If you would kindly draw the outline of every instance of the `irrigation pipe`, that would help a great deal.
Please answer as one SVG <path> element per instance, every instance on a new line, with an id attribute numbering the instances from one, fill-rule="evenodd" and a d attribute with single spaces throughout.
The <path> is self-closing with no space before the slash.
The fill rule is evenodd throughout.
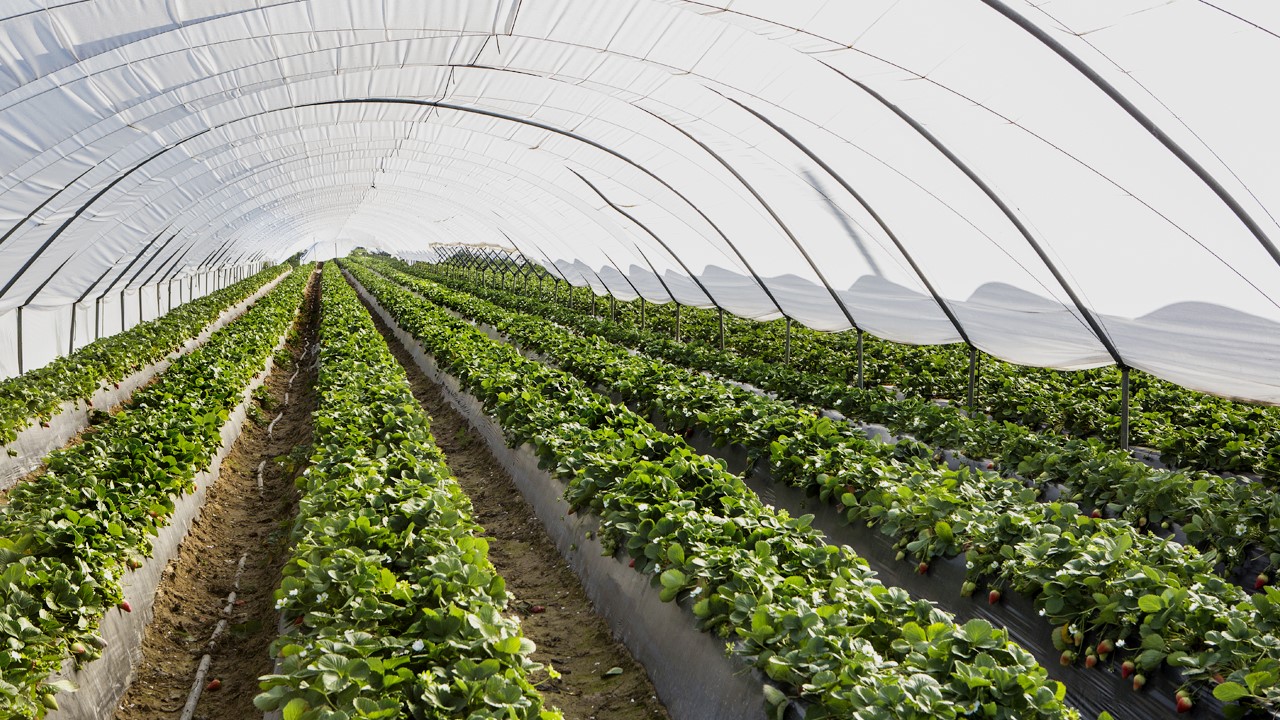
<path id="1" fill-rule="evenodd" d="M 207 651 L 202 657 L 196 672 L 193 683 L 179 720 L 192 720 L 200 698 L 205 687 L 205 681 L 212 662 L 211 654 Z M 233 585 L 233 589 L 229 594 L 220 619 L 213 632 L 207 646 L 207 650 L 212 650 L 221 634 L 227 626 L 227 619 L 230 615 L 235 602 L 236 595 L 247 557 L 247 550 L 240 558 Z"/>

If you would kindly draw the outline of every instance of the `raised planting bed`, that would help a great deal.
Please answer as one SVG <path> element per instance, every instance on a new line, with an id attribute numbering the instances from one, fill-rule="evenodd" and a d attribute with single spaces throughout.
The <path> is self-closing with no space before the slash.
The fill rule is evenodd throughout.
<path id="1" fill-rule="evenodd" d="M 582 378 L 645 408 L 661 407 L 665 419 L 681 430 L 710 429 L 720 443 L 751 442 L 757 449 L 775 446 L 760 461 L 783 469 L 787 479 L 830 507 L 847 502 L 846 521 L 859 526 L 874 520 L 895 542 L 895 549 L 922 556 L 908 566 L 936 567 L 938 558 L 963 556 L 972 534 L 1000 555 L 978 558 L 981 571 L 994 561 L 1003 568 L 995 581 L 962 560 L 958 565 L 969 575 L 953 587 L 929 585 L 922 592 L 931 598 L 949 590 L 957 601 L 985 584 L 1006 592 L 1036 578 L 1053 593 L 1029 585 L 1058 628 L 1069 623 L 1073 640 L 1083 630 L 1090 647 L 1112 634 L 1107 623 L 1139 625 L 1128 615 L 1142 616 L 1141 634 L 1124 632 L 1117 636 L 1131 644 L 1116 660 L 1137 661 L 1140 671 L 1168 666 L 1167 682 L 1178 683 L 1178 670 L 1191 667 L 1205 684 L 1202 700 L 1207 712 L 1216 707 L 1209 694 L 1217 672 L 1257 685 L 1269 673 L 1267 656 L 1254 657 L 1275 635 L 1273 592 L 1244 601 L 1244 594 L 1214 578 L 1211 556 L 1198 557 L 1192 549 L 1125 529 L 1120 521 L 1089 518 L 1070 504 L 1061 503 L 1063 534 L 1055 539 L 1041 532 L 1042 524 L 1027 525 L 1037 542 L 1031 544 L 1015 522 L 1004 535 L 1004 524 L 984 522 L 991 503 L 1007 507 L 1006 520 L 1060 506 L 1022 497 L 1022 487 L 988 473 L 962 473 L 951 479 L 944 471 L 924 467 L 912 445 L 901 458 L 898 448 L 860 445 L 828 421 L 800 420 L 799 409 L 745 393 L 731 394 L 726 385 L 693 373 L 639 360 L 625 352 L 571 337 L 542 321 L 541 326 L 511 318 L 499 322 L 558 360 L 567 359 Z M 1042 647 L 1041 658 L 1070 652 L 1070 662 L 1088 661 L 1080 640 L 1058 648 L 1057 629 L 1048 629 L 1031 647 Z M 1205 606 L 1217 594 L 1216 604 L 1231 610 L 1210 616 Z M 460 300 L 457 306 L 487 313 L 483 305 Z M 1122 616 L 1105 608 L 1117 602 L 1121 612 L 1126 604 L 1136 607 Z M 1086 698 L 1097 697 L 1087 682 L 1079 692 Z M 1038 551 L 1053 556 L 1054 562 L 1036 560 Z M 1162 699 L 1172 708 L 1175 686 Z M 1075 599 L 1072 588 L 1092 591 Z M 1242 697 L 1228 689 L 1216 697 Z M 983 484 L 991 488 L 966 501 Z M 1222 644 L 1219 632 L 1236 638 Z M 1011 576 L 1006 565 L 1024 568 Z M 943 536 L 954 529 L 954 542 Z M 1080 609 L 1098 616 L 1080 616 Z M 1013 556 L 1002 554 L 1014 545 Z"/>
<path id="2" fill-rule="evenodd" d="M 419 368 L 441 387 L 450 404 L 462 414 L 489 447 L 535 511 L 561 555 L 581 581 L 596 610 L 607 621 L 616 636 L 646 668 L 664 704 L 675 720 L 751 719 L 766 720 L 760 689 L 764 679 L 757 670 L 744 674 L 742 665 L 724 654 L 724 642 L 698 630 L 687 600 L 682 603 L 662 603 L 648 579 L 605 551 L 598 537 L 599 521 L 594 516 L 573 514 L 563 495 L 563 485 L 538 465 L 539 461 L 528 445 L 508 446 L 502 426 L 486 414 L 482 403 L 463 389 L 457 379 L 443 370 L 412 336 L 402 329 L 366 290 L 358 286 L 362 298 L 370 304 L 412 356 Z"/>
<path id="3" fill-rule="evenodd" d="M 546 707 L 533 684 L 534 675 L 551 673 L 529 660 L 534 645 L 522 636 L 519 623 L 506 615 L 506 585 L 488 561 L 488 546 L 471 516 L 470 501 L 457 485 L 430 434 L 428 418 L 414 398 L 404 372 L 352 290 L 332 264 L 327 266 L 323 277 L 313 463 L 298 482 L 303 493 L 293 532 L 294 548 L 275 597 L 289 631 L 271 646 L 279 661 L 254 702 L 261 711 L 293 720 L 323 720 L 354 717 L 436 717 L 519 720 L 560 720 L 560 713 Z"/>
<path id="4" fill-rule="evenodd" d="M 679 438 L 662 432 L 631 411 L 608 401 L 571 376 L 534 362 L 373 273 L 357 268 L 353 271 L 392 316 L 500 422 L 510 443 L 526 442 L 556 480 L 567 483 L 564 494 L 575 514 L 596 514 L 603 550 L 625 553 L 666 603 L 690 598 L 697 626 L 730 641 L 726 649 L 737 659 L 763 670 L 778 686 L 763 685 L 757 699 L 779 713 L 794 699 L 806 705 L 807 717 L 845 717 L 857 707 L 894 717 L 927 718 L 959 717 L 979 706 L 994 717 L 1077 717 L 1061 703 L 1062 686 L 1049 680 L 1029 656 L 988 623 L 977 619 L 960 627 L 941 610 L 898 589 L 883 586 L 850 550 L 827 545 L 810 525 L 812 518 L 777 514 L 717 463 L 697 453 Z"/>
<path id="5" fill-rule="evenodd" d="M 4 561 L 0 637 L 12 650 L 0 658 L 0 670 L 8 684 L 0 687 L 10 717 L 41 717 L 56 705 L 65 706 L 57 717 L 108 718 L 129 679 L 163 560 L 147 560 L 153 552 L 171 556 L 201 505 L 202 493 L 218 472 L 215 458 L 221 457 L 237 435 L 251 387 L 271 365 L 271 359 L 292 325 L 308 278 L 302 273 L 289 279 L 235 322 L 214 334 L 205 345 L 180 359 L 156 383 L 135 394 L 128 406 L 78 443 L 49 456 L 47 473 L 14 489 L 7 505 L 0 507 L 0 554 Z M 75 684 L 82 692 L 67 693 Z"/>
<path id="6" fill-rule="evenodd" d="M 47 454 L 63 446 L 89 425 L 93 410 L 106 411 L 127 402 L 137 389 L 144 386 L 169 368 L 173 361 L 204 344 L 212 334 L 239 317 L 252 305 L 282 282 L 289 273 L 273 268 L 212 295 L 195 301 L 208 308 L 190 308 L 188 322 L 170 321 L 177 326 L 197 328 L 196 322 L 214 312 L 220 301 L 240 297 L 249 292 L 249 296 L 224 309 L 196 334 L 155 361 L 115 381 L 99 376 L 102 368 L 95 363 L 81 369 L 65 368 L 62 373 L 83 372 L 87 377 L 85 384 L 97 387 L 88 398 L 65 399 L 44 417 L 38 412 L 19 430 L 17 417 L 11 419 L 16 437 L 5 444 L 0 454 L 0 491 L 5 490 L 39 467 Z M 7 383 L 23 382 L 23 393 L 35 390 L 30 384 L 44 382 L 42 378 L 29 377 L 41 371 L 7 381 Z M 150 357 L 152 337 L 137 341 L 148 346 L 135 349 L 139 357 Z M 111 339 L 117 344 L 127 343 L 129 334 L 137 328 Z M 59 361 L 69 366 L 77 359 L 74 355 Z M 161 318 L 148 324 L 166 323 L 166 319 Z M 155 352 L 163 352 L 163 346 L 157 346 Z M 175 326 L 175 334 L 183 331 Z"/>

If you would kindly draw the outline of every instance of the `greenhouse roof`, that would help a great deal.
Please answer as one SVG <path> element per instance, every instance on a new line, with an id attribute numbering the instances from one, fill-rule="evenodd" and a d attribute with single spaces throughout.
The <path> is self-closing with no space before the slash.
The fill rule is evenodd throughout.
<path id="1" fill-rule="evenodd" d="M 437 0 L 9 0 L 0 8 L 0 366 L 11 373 L 17 307 L 52 319 L 25 331 L 54 333 L 96 298 L 219 268 L 279 260 L 319 243 L 351 240 L 409 258 L 431 259 L 442 242 L 511 247 L 597 292 L 722 309 L 754 319 L 786 317 L 821 330 L 859 329 L 908 344 L 964 342 L 1014 363 L 1070 369 L 1116 363 L 1222 395 L 1280 404 L 1280 135 L 1274 130 L 1280 99 L 1271 89 L 1280 63 L 1280 4 L 1254 0 Z"/>

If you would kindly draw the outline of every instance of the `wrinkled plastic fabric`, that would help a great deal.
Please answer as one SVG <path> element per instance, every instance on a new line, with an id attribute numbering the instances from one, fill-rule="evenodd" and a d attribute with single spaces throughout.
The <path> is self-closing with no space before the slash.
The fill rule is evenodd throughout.
<path id="1" fill-rule="evenodd" d="M 860 329 L 908 343 L 967 342 L 1012 362 L 1069 369 L 1122 362 L 1197 389 L 1280 404 L 1280 252 L 1277 98 L 1269 77 L 1280 64 L 1280 9 L 1263 0 L 972 0 L 704 0 L 276 0 L 23 0 L 6 4 L 0 26 L 0 238 L 0 312 L 26 304 L 71 304 L 108 269 L 149 262 L 154 283 L 215 267 L 274 260 L 340 240 L 427 260 L 434 248 L 460 243 L 507 246 L 596 292 L 713 307 L 755 318 L 789 317 L 820 330 Z M 147 284 L 131 270 L 113 290 Z"/>

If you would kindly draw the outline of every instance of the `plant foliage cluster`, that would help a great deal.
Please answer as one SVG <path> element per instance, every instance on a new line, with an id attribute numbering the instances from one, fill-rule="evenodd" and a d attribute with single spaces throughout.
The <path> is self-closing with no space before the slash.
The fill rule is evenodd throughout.
<path id="1" fill-rule="evenodd" d="M 546 467 L 567 484 L 565 493 L 573 510 L 599 515 L 602 541 L 609 550 L 630 557 L 636 570 L 650 576 L 662 599 L 687 605 L 702 628 L 730 640 L 730 650 L 811 704 L 806 718 L 1065 718 L 1077 715 L 1063 704 L 1064 688 L 1001 630 L 980 619 L 958 625 L 950 615 L 900 589 L 885 587 L 851 550 L 827 545 L 808 517 L 793 518 L 766 505 L 718 461 L 696 454 L 682 438 L 663 432 L 626 407 L 611 403 L 574 376 L 531 360 L 366 267 L 352 263 L 352 273 L 406 329 L 499 420 L 513 443 L 529 443 Z M 781 717 L 787 695 L 770 686 L 764 694 Z"/>
<path id="2" fill-rule="evenodd" d="M 413 397 L 407 379 L 356 296 L 333 264 L 323 272 L 317 413 L 312 464 L 298 481 L 304 495 L 293 532 L 295 547 L 277 595 L 277 606 L 294 627 L 272 647 L 282 660 L 276 674 L 266 677 L 255 703 L 263 711 L 281 710 L 285 720 L 347 720 L 351 718 L 466 718 L 470 720 L 556 720 L 561 714 L 546 708 L 529 678 L 543 669 L 529 659 L 534 643 L 522 637 L 518 621 L 504 616 L 508 598 L 503 580 L 490 564 L 481 528 L 472 520 L 470 503 L 449 471 L 429 432 L 429 420 Z"/>
<path id="3" fill-rule="evenodd" d="M 46 684 L 46 679 L 70 657 L 80 664 L 100 657 L 104 643 L 97 631 L 103 616 L 123 602 L 121 578 L 151 552 L 151 540 L 175 510 L 175 500 L 194 490 L 194 476 L 206 468 L 223 444 L 222 429 L 254 377 L 259 375 L 295 319 L 309 275 L 301 271 L 286 279 L 233 322 L 213 334 L 203 346 L 180 358 L 152 384 L 136 392 L 124 409 L 84 436 L 83 441 L 49 455 L 46 472 L 33 482 L 16 486 L 0 511 L 0 642 L 0 717 L 39 718 L 56 702 L 56 692 L 71 689 L 67 683 Z"/>
<path id="4" fill-rule="evenodd" d="M 1090 477 L 1088 467 L 1075 477 L 1057 478 L 1039 472 L 1035 484 L 967 467 L 952 471 L 920 442 L 880 443 L 808 406 L 758 395 L 699 371 L 716 367 L 685 368 L 624 349 L 597 336 L 583 338 L 539 317 L 515 312 L 398 272 L 389 263 L 372 265 L 434 301 L 492 326 L 589 383 L 664 419 L 674 427 L 706 430 L 721 444 L 740 444 L 768 463 L 774 477 L 810 491 L 843 510 L 848 520 L 877 526 L 917 563 L 965 553 L 970 571 L 969 593 L 985 582 L 997 590 L 1012 588 L 1033 597 L 1056 628 L 1052 638 L 1069 662 L 1090 658 L 1083 638 L 1134 648 L 1131 652 L 1114 654 L 1145 673 L 1168 665 L 1209 688 L 1221 679 L 1230 684 L 1217 695 L 1231 695 L 1237 684 L 1250 690 L 1234 697 L 1273 707 L 1277 700 L 1273 687 L 1280 650 L 1280 592 L 1270 588 L 1252 597 L 1219 576 L 1218 558 L 1239 551 L 1230 527 L 1219 536 L 1225 552 L 1201 552 L 1143 530 L 1140 522 L 1091 516 L 1074 503 L 1043 501 L 1041 492 L 1050 480 L 1061 480 L 1080 497 L 1097 489 L 1076 479 Z M 1193 492 L 1184 497 L 1165 496 L 1175 511 L 1232 517 L 1232 521 L 1254 527 L 1276 510 L 1274 498 L 1238 493 L 1235 506 L 1201 508 Z M 536 309 L 562 322 L 607 336 L 616 326 L 543 304 Z M 472 291 L 526 306 L 537 304 L 495 290 Z M 1201 544 L 1211 547 L 1212 529 L 1189 524 Z"/>
<path id="5" fill-rule="evenodd" d="M 31 423 L 50 420 L 64 402 L 89 399 L 101 388 L 120 381 L 141 369 L 157 362 L 198 334 L 226 309 L 248 298 L 287 269 L 283 266 L 273 266 L 219 291 L 177 307 L 159 318 L 142 323 L 124 332 L 98 340 L 43 367 L 0 382 L 0 444 L 9 444 Z"/>

